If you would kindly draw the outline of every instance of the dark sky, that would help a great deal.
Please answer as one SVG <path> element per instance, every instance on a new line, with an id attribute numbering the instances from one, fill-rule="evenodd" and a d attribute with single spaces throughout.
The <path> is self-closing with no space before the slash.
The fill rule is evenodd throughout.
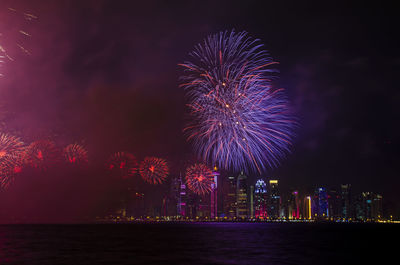
<path id="1" fill-rule="evenodd" d="M 184 105 L 183 91 L 178 86 L 178 79 L 181 72 L 177 64 L 186 60 L 194 45 L 210 34 L 223 30 L 246 30 L 253 37 L 261 39 L 273 58 L 279 62 L 280 77 L 275 85 L 285 88 L 300 123 L 292 152 L 279 168 L 265 174 L 271 177 L 278 177 L 285 187 L 299 187 L 321 185 L 333 186 L 351 182 L 356 191 L 373 191 L 381 193 L 391 203 L 400 201 L 400 196 L 395 188 L 399 186 L 399 112 L 400 94 L 397 81 L 400 68 L 397 16 L 395 7 L 376 2 L 372 3 L 352 4 L 335 1 L 317 4 L 304 1 L 163 1 L 55 1 L 1 1 L 1 30 L 11 35 L 21 26 L 31 33 L 31 38 L 21 40 L 32 55 L 15 54 L 16 60 L 5 67 L 6 77 L 0 80 L 2 113 L 7 130 L 15 132 L 28 141 L 49 134 L 60 142 L 83 141 L 88 147 L 92 157 L 101 157 L 119 150 L 131 151 L 141 158 L 147 155 L 166 156 L 175 168 L 191 154 L 182 134 Z M 8 6 L 35 14 L 39 18 L 28 23 L 6 10 Z"/>

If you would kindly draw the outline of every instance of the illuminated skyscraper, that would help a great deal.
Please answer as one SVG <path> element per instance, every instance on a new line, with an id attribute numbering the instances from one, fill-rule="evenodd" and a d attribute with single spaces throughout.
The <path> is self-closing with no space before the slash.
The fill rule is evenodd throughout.
<path id="1" fill-rule="evenodd" d="M 236 213 L 237 218 L 241 218 L 243 219 L 247 218 L 249 214 L 248 211 L 248 204 L 247 195 L 248 197 L 247 188 L 247 176 L 242 173 L 244 172 L 241 172 L 237 179 L 237 190 L 236 194 L 237 200 L 237 209 L 236 207 L 237 215 Z"/>
<path id="2" fill-rule="evenodd" d="M 381 218 L 382 216 L 382 196 L 378 194 L 372 193 L 374 192 L 362 192 L 361 195 L 357 201 L 356 207 L 357 219 L 364 220 L 377 220 Z"/>
<path id="3" fill-rule="evenodd" d="M 287 218 L 290 219 L 299 219 L 300 217 L 300 204 L 298 192 L 296 189 L 295 191 L 291 192 L 289 199 L 287 203 Z"/>
<path id="4" fill-rule="evenodd" d="M 269 194 L 268 207 L 269 217 L 273 219 L 277 219 L 279 217 L 280 211 L 280 196 L 278 186 L 278 180 L 270 180 L 269 183 Z"/>
<path id="5" fill-rule="evenodd" d="M 266 184 L 264 180 L 260 179 L 256 181 L 254 193 L 254 198 L 255 218 L 263 219 L 267 218 L 267 203 L 268 197 Z"/>
<path id="6" fill-rule="evenodd" d="M 351 197 L 351 184 L 342 184 L 341 187 L 341 208 L 342 208 L 341 212 L 342 218 L 346 218 L 347 219 L 352 217 Z"/>
<path id="7" fill-rule="evenodd" d="M 372 214 L 371 214 L 373 219 L 376 220 L 380 219 L 383 217 L 382 204 L 382 196 L 378 194 L 374 194 L 373 200 L 372 203 Z"/>
<path id="8" fill-rule="evenodd" d="M 249 194 L 250 196 L 249 201 L 250 199 L 249 206 L 249 212 L 250 216 L 248 217 L 253 218 L 254 218 L 254 186 L 252 185 L 250 186 L 250 190 Z"/>
<path id="9" fill-rule="evenodd" d="M 337 219 L 341 217 L 341 199 L 340 195 L 338 191 L 334 189 L 331 189 L 328 193 L 328 214 L 330 218 Z"/>
<path id="10" fill-rule="evenodd" d="M 182 178 L 183 177 L 179 177 L 178 182 L 179 188 L 178 192 L 177 209 L 177 214 L 182 217 L 186 216 L 186 196 L 187 198 L 186 190 L 186 186 Z"/>
<path id="11" fill-rule="evenodd" d="M 193 198 L 196 206 L 195 215 L 193 215 L 193 219 L 196 216 L 202 218 L 210 218 L 211 214 L 211 195 L 209 194 L 205 195 L 201 195 L 203 196 L 195 195 L 194 194 L 194 198 Z"/>
<path id="12" fill-rule="evenodd" d="M 306 196 L 304 202 L 304 214 L 303 214 L 305 219 L 311 219 L 313 218 L 312 207 L 312 197 L 310 196 Z"/>
<path id="13" fill-rule="evenodd" d="M 320 187 L 315 190 L 316 204 L 316 212 L 318 217 L 323 217 L 321 218 L 328 217 L 328 198 L 327 193 L 325 188 L 321 187 Z"/>
<path id="14" fill-rule="evenodd" d="M 218 197 L 218 185 L 217 187 L 219 173 L 217 171 L 217 167 L 214 167 L 213 176 L 213 180 L 211 184 L 211 197 L 210 218 L 213 219 L 218 216 L 217 209 L 219 208 L 217 207 L 218 203 L 217 199 Z"/>
<path id="15" fill-rule="evenodd" d="M 232 219 L 236 216 L 237 212 L 236 210 L 237 206 L 236 191 L 236 186 L 237 184 L 236 179 L 234 176 L 230 176 L 227 178 L 223 178 L 223 195 L 224 199 L 223 202 L 224 214 L 228 219 Z"/>
<path id="16" fill-rule="evenodd" d="M 372 205 L 373 193 L 369 192 L 362 192 L 363 203 L 364 211 L 366 219 L 371 219 L 372 217 Z"/>

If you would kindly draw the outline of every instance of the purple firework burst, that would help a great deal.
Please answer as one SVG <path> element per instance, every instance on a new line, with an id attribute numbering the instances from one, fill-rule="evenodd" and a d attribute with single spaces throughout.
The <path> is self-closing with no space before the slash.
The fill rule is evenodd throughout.
<path id="1" fill-rule="evenodd" d="M 205 160 L 212 164 L 216 164 L 223 168 L 236 171 L 252 169 L 262 173 L 267 167 L 276 167 L 289 151 L 291 144 L 295 122 L 289 110 L 288 102 L 282 89 L 272 89 L 271 80 L 277 71 L 269 67 L 275 63 L 269 56 L 258 39 L 253 39 L 245 32 L 236 33 L 232 31 L 218 33 L 210 36 L 201 43 L 195 46 L 194 50 L 189 54 L 192 59 L 180 65 L 185 68 L 181 85 L 185 90 L 188 104 L 190 120 L 184 130 L 187 135 L 187 139 L 193 143 L 196 152 Z"/>

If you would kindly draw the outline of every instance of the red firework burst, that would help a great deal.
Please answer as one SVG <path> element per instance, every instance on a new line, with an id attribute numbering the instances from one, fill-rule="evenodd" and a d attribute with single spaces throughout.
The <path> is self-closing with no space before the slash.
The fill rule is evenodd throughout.
<path id="1" fill-rule="evenodd" d="M 141 163 L 139 168 L 139 172 L 140 174 L 143 179 L 151 184 L 160 184 L 165 181 L 166 178 L 169 173 L 169 169 L 166 160 L 161 158 L 151 157 L 146 157 Z"/>
<path id="2" fill-rule="evenodd" d="M 19 157 L 20 157 L 20 155 L 24 150 L 24 145 L 22 141 L 17 137 L 10 135 L 2 133 L 0 133 L 0 164 L 4 165 L 5 164 L 10 164 L 10 165 L 14 164 L 15 159 Z"/>
<path id="3" fill-rule="evenodd" d="M 207 167 L 206 165 L 202 164 L 198 163 L 200 164 L 195 164 L 191 166 L 186 169 L 186 181 L 189 188 L 191 190 L 195 193 L 201 195 L 209 193 L 211 191 L 212 177 L 213 177 L 212 170 Z"/>
<path id="4" fill-rule="evenodd" d="M 26 148 L 25 157 L 25 163 L 32 167 L 44 170 L 58 162 L 60 159 L 60 150 L 56 147 L 55 143 L 49 140 L 39 140 L 32 143 Z"/>
<path id="5" fill-rule="evenodd" d="M 21 170 L 21 165 L 22 157 L 24 149 L 24 145 L 22 141 L 17 137 L 11 135 L 0 133 L 0 188 L 7 188 L 12 181 L 16 173 L 19 173 Z"/>
<path id="6" fill-rule="evenodd" d="M 107 164 L 107 168 L 112 172 L 112 175 L 120 177 L 124 179 L 131 177 L 136 173 L 137 173 L 138 167 L 138 163 L 134 155 L 131 154 L 126 152 L 117 152 L 110 157 Z"/>
<path id="7" fill-rule="evenodd" d="M 66 162 L 71 165 L 75 165 L 79 167 L 83 167 L 87 165 L 88 161 L 88 156 L 87 151 L 83 146 L 76 144 L 70 144 L 64 148 L 64 157 Z"/>
<path id="8" fill-rule="evenodd" d="M 0 167 L 0 187 L 1 189 L 5 189 L 9 186 L 13 179 L 13 176 L 12 176 L 7 168 L 3 168 L 1 164 Z"/>

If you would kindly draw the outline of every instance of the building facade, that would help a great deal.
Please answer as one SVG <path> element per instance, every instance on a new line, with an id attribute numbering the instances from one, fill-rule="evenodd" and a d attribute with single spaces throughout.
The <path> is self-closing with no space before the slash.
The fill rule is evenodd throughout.
<path id="1" fill-rule="evenodd" d="M 280 217 L 280 206 L 281 200 L 279 191 L 278 186 L 278 180 L 270 180 L 269 183 L 269 189 L 268 208 L 269 218 L 274 219 L 276 219 Z"/>
<path id="2" fill-rule="evenodd" d="M 258 219 L 266 219 L 268 216 L 267 207 L 268 195 L 267 190 L 267 186 L 264 180 L 260 179 L 256 181 L 254 193 L 254 217 Z"/>
<path id="3" fill-rule="evenodd" d="M 241 219 L 245 219 L 249 217 L 248 200 L 247 180 L 247 176 L 242 172 L 241 173 L 237 178 L 236 193 L 237 202 L 236 207 L 236 217 Z"/>

